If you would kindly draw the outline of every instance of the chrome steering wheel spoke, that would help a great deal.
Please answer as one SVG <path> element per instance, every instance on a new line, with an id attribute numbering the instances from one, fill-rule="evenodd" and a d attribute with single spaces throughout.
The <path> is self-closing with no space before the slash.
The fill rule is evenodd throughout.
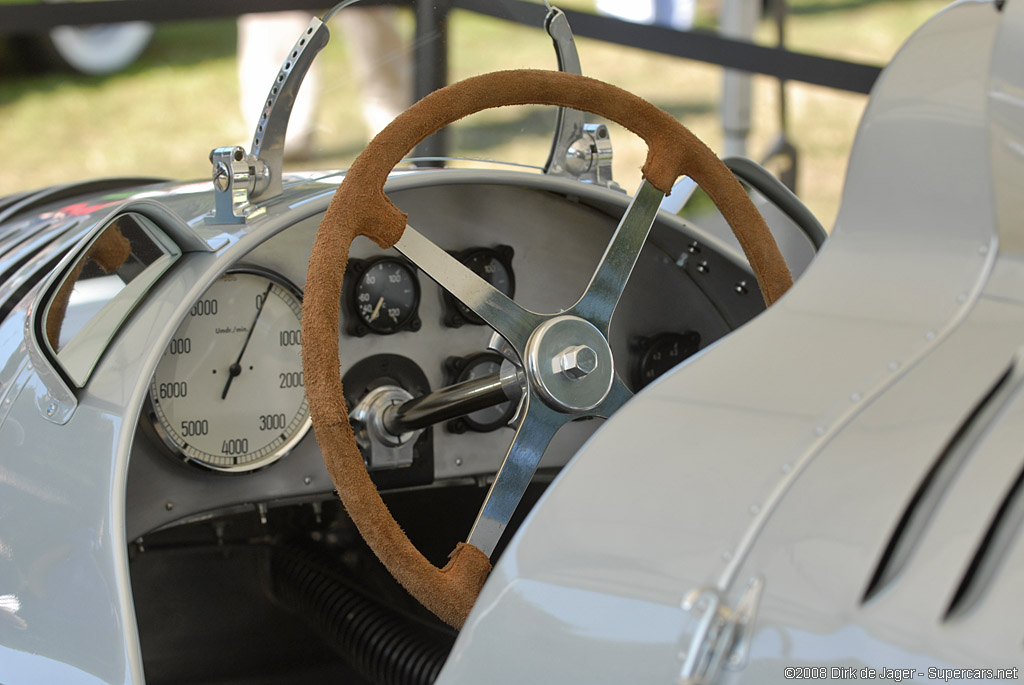
<path id="1" fill-rule="evenodd" d="M 530 335 L 547 317 L 523 308 L 413 228 L 407 225 L 403 235 L 394 247 L 442 287 L 464 304 L 507 340 L 522 359 Z"/>
<path id="2" fill-rule="evenodd" d="M 611 317 L 648 235 L 664 195 L 645 180 L 621 220 L 583 296 L 567 313 L 543 315 L 524 309 L 410 226 L 394 247 L 504 337 L 522 361 L 532 360 L 537 368 L 527 365 L 527 386 L 522 408 L 523 418 L 466 541 L 491 557 L 554 435 L 567 422 L 581 416 L 609 417 L 632 397 L 632 393 L 614 370 L 607 341 Z M 579 348 L 594 356 L 594 369 L 564 369 L 563 357 Z M 584 390 L 591 381 L 605 388 L 592 400 L 573 402 L 577 383 L 589 397 L 594 390 Z M 601 373 L 612 375 L 599 383 Z M 539 394 L 546 388 L 549 396 Z"/>
<path id="3" fill-rule="evenodd" d="M 497 545 L 534 474 L 552 438 L 563 425 L 576 416 L 564 414 L 549 407 L 531 390 L 525 399 L 524 416 L 473 526 L 467 541 L 491 557 Z"/>
<path id="4" fill-rule="evenodd" d="M 616 374 L 611 387 L 608 393 L 600 405 L 593 410 L 592 414 L 604 419 L 608 419 L 628 401 L 633 397 L 633 392 L 627 387 L 618 374 Z"/>
<path id="5" fill-rule="evenodd" d="M 635 265 L 665 194 L 644 180 L 626 211 L 608 245 L 593 276 L 582 297 L 566 312 L 591 322 L 607 338 L 611 319 L 622 292 Z"/>

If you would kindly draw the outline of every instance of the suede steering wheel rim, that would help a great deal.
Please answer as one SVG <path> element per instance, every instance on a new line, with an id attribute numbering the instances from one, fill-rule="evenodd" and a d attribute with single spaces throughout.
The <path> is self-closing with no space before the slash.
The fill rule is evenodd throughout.
<path id="1" fill-rule="evenodd" d="M 687 174 L 706 190 L 735 232 L 769 306 L 793 283 L 787 266 L 765 223 L 738 181 L 712 151 L 670 115 L 638 97 L 609 84 L 573 74 L 536 70 L 518 70 L 481 75 L 440 89 L 410 107 L 369 143 L 353 164 L 331 202 L 320 225 L 309 262 L 302 317 L 303 359 L 307 394 L 315 432 L 327 469 L 349 514 L 365 541 L 397 580 L 419 601 L 451 626 L 461 628 L 490 570 L 489 554 L 523 491 L 550 439 L 562 424 L 580 416 L 609 416 L 632 395 L 615 373 L 606 338 L 612 313 L 661 202 L 679 175 Z M 437 569 L 417 551 L 391 515 L 369 477 L 353 435 L 343 397 L 338 349 L 339 311 L 342 283 L 352 240 L 362 234 L 384 249 L 395 246 L 504 336 L 523 361 L 527 380 L 525 415 L 468 541 L 457 545 L 445 567 Z M 519 104 L 559 105 L 592 112 L 625 126 L 646 141 L 649 153 L 642 169 L 645 180 L 623 218 L 582 298 L 559 315 L 539 315 L 517 306 L 406 225 L 407 217 L 384 195 L 383 186 L 392 168 L 422 139 L 458 119 L 484 109 Z M 565 342 L 592 348 L 594 367 L 578 378 L 557 371 L 549 359 L 552 350 L 559 355 Z"/>

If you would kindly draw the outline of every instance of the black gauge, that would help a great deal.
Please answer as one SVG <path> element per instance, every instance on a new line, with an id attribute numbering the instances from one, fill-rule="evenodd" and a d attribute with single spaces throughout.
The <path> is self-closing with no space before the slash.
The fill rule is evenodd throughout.
<path id="1" fill-rule="evenodd" d="M 477 432 L 489 432 L 507 425 L 514 415 L 516 407 L 514 403 L 510 401 L 486 408 L 448 422 L 447 427 L 452 432 L 461 433 L 468 429 Z M 457 383 L 499 373 L 504 358 L 496 352 L 486 351 L 464 357 L 450 357 L 446 362 L 453 383 Z"/>
<path id="2" fill-rule="evenodd" d="M 637 341 L 635 345 L 639 353 L 634 375 L 635 388 L 642 388 L 698 351 L 700 344 L 700 335 L 694 331 L 683 333 L 662 333 L 650 338 L 644 338 Z"/>
<path id="3" fill-rule="evenodd" d="M 379 334 L 391 334 L 403 329 L 418 330 L 420 323 L 418 316 L 418 308 L 420 297 L 420 286 L 413 267 L 403 259 L 392 257 L 382 257 L 373 260 L 353 263 L 351 267 L 355 274 L 349 297 L 349 306 L 357 322 L 349 331 L 360 336 L 368 332 Z"/>
<path id="4" fill-rule="evenodd" d="M 512 298 L 515 292 L 515 279 L 511 264 L 514 251 L 510 246 L 502 245 L 493 248 L 473 248 L 458 254 L 458 259 L 472 271 L 505 295 Z M 450 298 L 451 311 L 446 318 L 447 325 L 457 327 L 467 323 L 484 326 L 484 321 L 461 302 L 454 298 Z"/>

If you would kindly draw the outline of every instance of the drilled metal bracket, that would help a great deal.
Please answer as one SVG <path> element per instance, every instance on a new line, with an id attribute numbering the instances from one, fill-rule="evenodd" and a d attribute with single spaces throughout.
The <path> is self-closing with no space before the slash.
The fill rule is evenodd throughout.
<path id="1" fill-rule="evenodd" d="M 762 577 L 750 578 L 747 588 L 735 609 L 728 606 L 722 593 L 717 587 L 702 587 L 688 593 L 681 604 L 683 610 L 696 615 L 698 620 L 697 628 L 685 653 L 685 657 L 678 681 L 678 685 L 708 685 L 715 682 L 723 666 L 732 670 L 743 668 L 749 652 L 751 632 L 764 585 Z"/>
<path id="2" fill-rule="evenodd" d="M 243 223 L 253 202 L 270 199 L 281 194 L 286 130 L 298 91 L 313 60 L 331 38 L 327 26 L 318 18 L 314 17 L 293 47 L 283 64 L 270 89 L 252 140 L 251 153 L 238 146 L 221 147 L 213 150 L 210 155 L 215 194 L 215 209 L 213 217 L 207 218 L 207 223 L 216 224 Z"/>
<path id="3" fill-rule="evenodd" d="M 285 136 L 290 116 L 300 86 L 313 60 L 331 38 L 325 23 L 314 17 L 285 60 L 270 90 L 252 141 L 251 154 L 265 164 L 270 175 L 265 187 L 257 186 L 251 194 L 251 199 L 255 201 L 274 197 L 282 193 L 282 175 L 284 155 Z"/>

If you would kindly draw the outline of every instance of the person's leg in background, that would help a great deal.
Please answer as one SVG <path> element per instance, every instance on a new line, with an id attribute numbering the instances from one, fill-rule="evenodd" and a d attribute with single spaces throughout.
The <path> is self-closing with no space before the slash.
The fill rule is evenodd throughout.
<path id="1" fill-rule="evenodd" d="M 409 48 L 398 30 L 398 8 L 381 6 L 340 11 L 335 17 L 344 32 L 349 48 L 349 53 L 361 93 L 363 117 L 371 137 L 375 135 L 410 105 L 412 100 L 411 63 Z"/>

